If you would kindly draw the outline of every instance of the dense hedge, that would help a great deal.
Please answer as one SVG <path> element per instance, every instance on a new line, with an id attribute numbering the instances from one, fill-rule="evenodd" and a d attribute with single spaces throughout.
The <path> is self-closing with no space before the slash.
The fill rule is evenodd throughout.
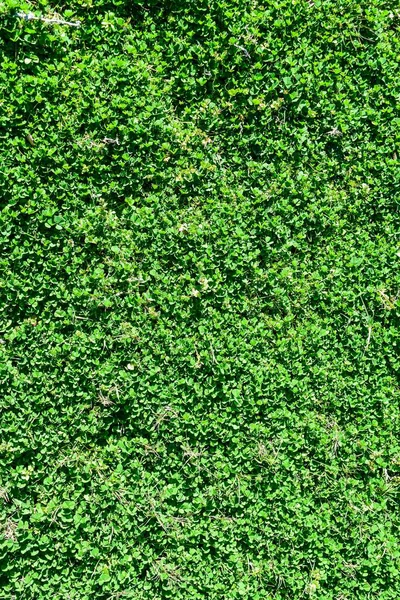
<path id="1" fill-rule="evenodd" d="M 400 11 L 393 0 L 179 0 L 152 1 L 72 0 L 68 3 L 0 1 L 0 383 L 1 387 L 0 490 L 0 598 L 4 599 L 267 600 L 294 600 L 311 597 L 321 600 L 397 600 L 400 596 L 400 454 L 399 369 L 400 323 L 399 106 Z M 56 17 L 81 24 L 79 28 L 42 21 Z M 35 20 L 16 15 L 33 12 Z"/>

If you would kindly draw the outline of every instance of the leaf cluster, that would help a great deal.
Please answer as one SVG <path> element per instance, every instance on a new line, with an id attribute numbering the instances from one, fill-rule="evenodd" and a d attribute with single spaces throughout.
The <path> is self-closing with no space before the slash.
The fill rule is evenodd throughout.
<path id="1" fill-rule="evenodd" d="M 399 119 L 400 81 L 398 75 L 400 13 L 389 0 L 195 0 L 74 0 L 70 2 L 4 0 L 0 2 L 0 510 L 0 598 L 79 600 L 130 598 L 137 600 L 296 600 L 399 599 L 399 489 L 400 478 L 399 345 Z M 46 22 L 41 17 L 80 21 L 80 28 Z M 19 18 L 17 12 L 34 13 L 36 19 Z"/>

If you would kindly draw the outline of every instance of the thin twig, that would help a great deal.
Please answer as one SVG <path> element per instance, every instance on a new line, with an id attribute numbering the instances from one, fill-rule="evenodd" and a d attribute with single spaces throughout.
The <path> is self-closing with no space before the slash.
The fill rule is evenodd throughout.
<path id="1" fill-rule="evenodd" d="M 67 21 L 62 19 L 54 18 L 48 18 L 40 16 L 36 16 L 33 12 L 26 13 L 22 12 L 17 12 L 17 16 L 23 19 L 28 21 L 33 20 L 37 20 L 41 21 L 45 23 L 54 24 L 66 25 L 74 27 L 80 27 L 81 24 L 80 21 L 72 22 Z"/>
<path id="2" fill-rule="evenodd" d="M 107 137 L 104 137 L 102 141 L 106 144 L 112 144 L 121 145 L 117 136 L 115 139 Z"/>
<path id="3" fill-rule="evenodd" d="M 327 135 L 335 137 L 339 137 L 343 136 L 343 133 L 336 127 L 333 128 L 333 129 L 327 132 Z"/>
<path id="4" fill-rule="evenodd" d="M 234 44 L 234 48 L 235 47 L 240 50 L 241 50 L 243 54 L 244 54 L 246 58 L 251 59 L 251 56 L 247 50 L 243 47 L 237 44 Z"/>
<path id="5" fill-rule="evenodd" d="M 217 362 L 214 351 L 212 344 L 210 342 L 210 348 L 213 361 L 213 363 L 215 363 L 216 365 Z"/>
<path id="6" fill-rule="evenodd" d="M 367 342 L 365 347 L 365 351 L 368 348 L 370 343 L 372 330 L 372 326 L 370 325 L 368 329 L 368 335 Z"/>

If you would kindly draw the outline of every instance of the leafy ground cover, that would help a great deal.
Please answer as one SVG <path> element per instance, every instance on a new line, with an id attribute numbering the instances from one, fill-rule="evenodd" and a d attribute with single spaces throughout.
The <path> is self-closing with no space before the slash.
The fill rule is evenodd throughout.
<path id="1" fill-rule="evenodd" d="M 209 599 L 294 600 L 310 597 L 326 600 L 398 600 L 400 593 L 399 287 L 399 18 L 398 4 L 389 0 L 168 0 L 160 1 L 72 0 L 68 3 L 0 1 L 0 240 L 0 382 L 1 386 L 0 491 L 0 599 Z M 56 18 L 80 23 L 80 27 L 43 21 Z"/>

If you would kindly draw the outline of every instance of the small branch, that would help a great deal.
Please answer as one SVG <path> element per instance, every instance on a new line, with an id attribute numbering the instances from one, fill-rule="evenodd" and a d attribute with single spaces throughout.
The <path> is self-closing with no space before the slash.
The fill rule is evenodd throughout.
<path id="1" fill-rule="evenodd" d="M 38 20 L 50 24 L 56 24 L 65 25 L 73 27 L 80 27 L 81 23 L 79 21 L 73 22 L 66 21 L 62 19 L 52 18 L 46 18 L 41 16 L 37 16 L 31 12 L 27 13 L 21 12 L 17 12 L 17 16 L 23 19 L 28 21 L 33 20 Z"/>

